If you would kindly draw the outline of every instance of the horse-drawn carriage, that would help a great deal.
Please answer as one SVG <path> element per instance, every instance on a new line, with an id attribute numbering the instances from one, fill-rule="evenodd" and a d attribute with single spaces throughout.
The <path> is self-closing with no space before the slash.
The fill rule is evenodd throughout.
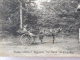
<path id="1" fill-rule="evenodd" d="M 41 31 L 41 29 L 39 29 L 37 34 L 34 33 L 37 31 L 33 32 L 35 30 L 33 29 L 27 30 L 25 25 L 22 30 L 18 31 L 19 32 L 23 34 L 20 35 L 20 39 L 19 39 L 22 45 L 26 45 L 24 44 L 31 45 L 33 42 L 34 44 L 37 37 L 41 42 L 42 43 L 43 43 L 43 39 L 45 36 L 49 36 L 49 35 L 53 37 L 53 42 L 54 44 L 54 39 L 56 34 L 60 31 L 61 31 L 61 28 L 51 29 L 47 30 L 49 31 L 45 30 Z"/>
<path id="2" fill-rule="evenodd" d="M 31 29 L 27 29 L 25 25 L 23 28 L 23 29 L 18 30 L 17 32 L 20 33 L 19 40 L 22 45 L 27 45 L 25 44 L 30 45 L 36 42 L 35 41 L 38 37 L 39 41 L 40 39 L 42 44 L 43 35 L 44 36 L 42 32 L 39 32 L 39 28 L 38 30 Z"/>

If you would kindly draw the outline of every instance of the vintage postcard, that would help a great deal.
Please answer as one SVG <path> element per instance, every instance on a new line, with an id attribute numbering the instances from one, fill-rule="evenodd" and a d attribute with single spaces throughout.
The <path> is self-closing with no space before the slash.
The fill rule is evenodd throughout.
<path id="1" fill-rule="evenodd" d="M 0 56 L 18 56 L 27 57 L 80 57 L 80 0 L 0 0 Z"/>

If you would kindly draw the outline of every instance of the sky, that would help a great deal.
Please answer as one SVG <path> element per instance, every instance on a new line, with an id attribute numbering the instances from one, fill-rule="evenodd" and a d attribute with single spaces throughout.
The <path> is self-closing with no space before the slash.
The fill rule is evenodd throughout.
<path id="1" fill-rule="evenodd" d="M 38 9 L 42 9 L 44 6 L 41 4 L 44 2 L 50 2 L 52 0 L 35 0 L 35 2 L 37 6 Z"/>

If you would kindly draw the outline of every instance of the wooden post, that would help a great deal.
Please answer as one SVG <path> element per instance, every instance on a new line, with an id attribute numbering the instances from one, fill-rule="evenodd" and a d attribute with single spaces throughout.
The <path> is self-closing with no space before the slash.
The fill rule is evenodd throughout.
<path id="1" fill-rule="evenodd" d="M 80 4 L 78 4 L 77 11 L 80 11 Z"/>
<path id="2" fill-rule="evenodd" d="M 79 11 L 80 13 L 80 4 L 78 4 L 77 11 Z M 79 30 L 79 38 L 78 42 L 80 42 L 80 27 Z"/>
<path id="3" fill-rule="evenodd" d="M 23 10 L 22 3 L 20 0 L 18 0 L 20 4 L 20 29 L 23 29 L 23 22 L 22 11 Z M 29 11 L 30 6 L 29 6 L 31 2 L 32 4 L 31 0 L 27 0 L 26 5 L 27 3 L 27 14 Z"/>
<path id="4" fill-rule="evenodd" d="M 80 27 L 79 30 L 79 41 L 77 42 L 80 42 Z"/>
<path id="5" fill-rule="evenodd" d="M 20 2 L 20 29 L 24 28 L 23 27 L 22 15 L 22 2 Z"/>

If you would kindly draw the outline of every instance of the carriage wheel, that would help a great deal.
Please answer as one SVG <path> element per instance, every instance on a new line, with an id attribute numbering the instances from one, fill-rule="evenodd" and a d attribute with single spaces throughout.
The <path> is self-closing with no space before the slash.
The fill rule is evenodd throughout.
<path id="1" fill-rule="evenodd" d="M 25 34 L 23 34 L 22 36 L 21 34 L 20 41 L 22 45 L 31 45 L 32 43 L 32 38 Z"/>

